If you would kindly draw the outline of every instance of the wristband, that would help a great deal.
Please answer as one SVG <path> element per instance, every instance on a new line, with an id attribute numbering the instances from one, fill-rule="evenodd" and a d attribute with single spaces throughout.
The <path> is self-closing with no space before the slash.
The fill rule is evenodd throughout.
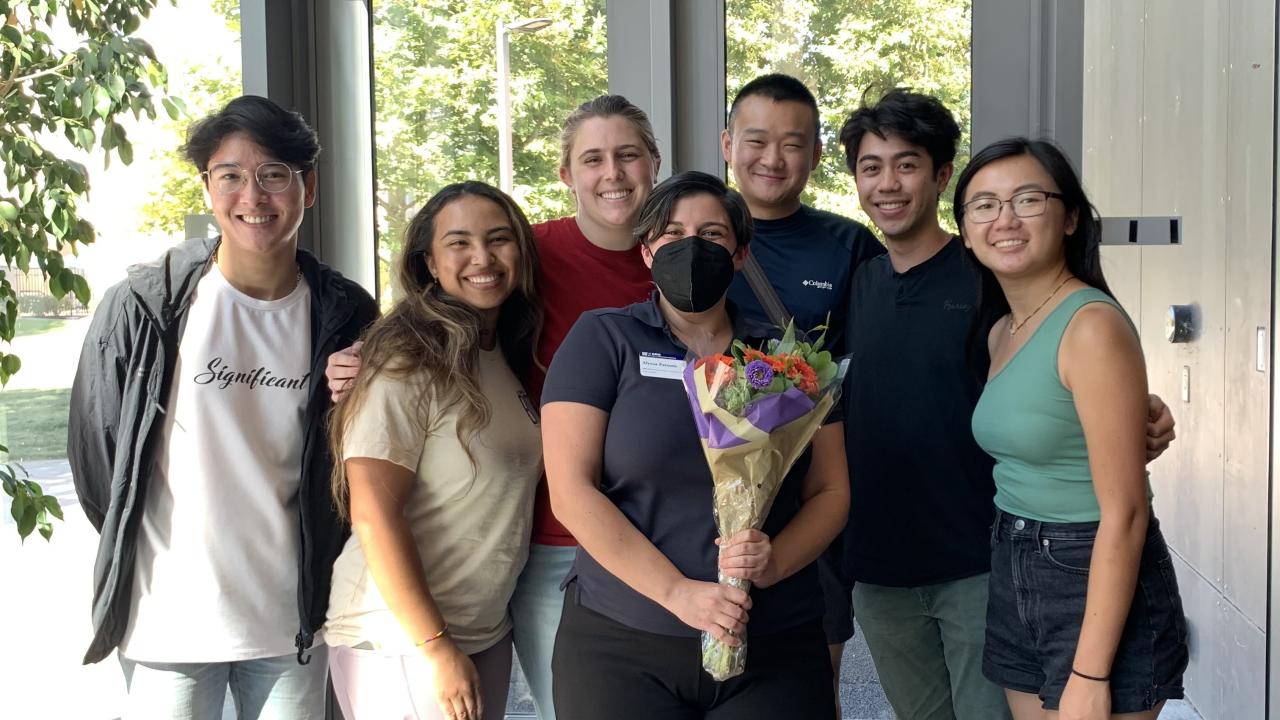
<path id="1" fill-rule="evenodd" d="M 1070 673 L 1084 679 L 1097 682 L 1109 682 L 1109 676 L 1099 677 L 1086 674 L 1080 672 L 1073 667 L 1072 668 Z"/>
<path id="2" fill-rule="evenodd" d="M 421 647 L 444 636 L 448 633 L 448 626 L 446 623 L 438 632 L 415 644 L 416 647 Z"/>

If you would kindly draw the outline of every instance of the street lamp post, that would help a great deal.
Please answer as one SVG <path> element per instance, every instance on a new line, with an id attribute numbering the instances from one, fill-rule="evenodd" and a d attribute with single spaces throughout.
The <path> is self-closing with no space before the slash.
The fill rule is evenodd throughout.
<path id="1" fill-rule="evenodd" d="M 513 173 L 512 124 L 510 108 L 509 69 L 509 33 L 514 32 L 535 32 L 545 28 L 551 24 L 550 18 L 534 18 L 507 23 L 499 19 L 496 28 L 497 79 L 497 105 L 499 144 L 499 186 L 505 193 L 511 193 L 513 186 Z"/>

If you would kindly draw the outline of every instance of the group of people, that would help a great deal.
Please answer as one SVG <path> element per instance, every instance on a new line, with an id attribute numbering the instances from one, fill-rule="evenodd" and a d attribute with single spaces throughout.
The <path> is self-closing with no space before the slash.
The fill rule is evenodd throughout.
<path id="1" fill-rule="evenodd" d="M 327 678 L 345 718 L 502 718 L 514 650 L 541 718 L 837 718 L 839 659 L 858 619 L 889 702 L 901 719 L 1155 718 L 1166 699 L 1181 697 L 1187 633 L 1170 558 L 1154 518 L 1144 466 L 1173 440 L 1173 418 L 1147 387 L 1139 338 L 1100 274 L 1097 216 L 1069 162 L 1052 143 L 1015 137 L 977 151 L 955 181 L 955 237 L 939 221 L 939 199 L 951 183 L 960 128 L 937 98 L 897 88 L 853 111 L 838 134 L 863 207 L 885 242 L 857 222 L 803 205 L 800 197 L 823 152 L 816 98 L 798 79 L 772 73 L 752 80 L 735 97 L 720 141 L 736 190 L 711 175 L 685 171 L 654 185 L 662 161 L 648 117 L 625 98 L 608 94 L 583 103 L 564 122 L 559 177 L 576 199 L 575 215 L 532 225 L 508 195 L 474 180 L 442 188 L 412 218 L 396 265 L 397 299 L 381 318 L 367 293 L 297 248 L 297 228 L 314 197 L 317 139 L 300 115 L 246 95 L 192 128 L 185 151 L 202 176 L 222 237 L 184 242 L 107 292 L 91 325 L 73 390 L 69 450 L 80 503 L 102 537 L 95 569 L 93 663 L 117 650 L 128 688 L 127 718 L 218 718 L 229 687 L 241 718 L 323 718 Z M 685 361 L 778 336 L 782 317 L 804 330 L 825 326 L 828 344 L 850 360 L 842 400 L 787 476 L 762 528 L 717 539 L 709 474 L 681 379 Z M 745 674 L 717 683 L 700 669 L 699 635 L 750 645 Z M 750 594 L 716 582 L 718 572 L 752 581 Z"/>

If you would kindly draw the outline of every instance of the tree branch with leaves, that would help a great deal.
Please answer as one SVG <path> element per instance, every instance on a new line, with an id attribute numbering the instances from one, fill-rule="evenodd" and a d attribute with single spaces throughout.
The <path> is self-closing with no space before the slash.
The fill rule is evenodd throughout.
<path id="1" fill-rule="evenodd" d="M 27 271 L 34 260 L 56 299 L 70 293 L 87 306 L 91 291 L 84 277 L 65 267 L 64 256 L 95 240 L 93 225 L 80 215 L 76 202 L 90 191 L 90 174 L 83 165 L 58 155 L 59 136 L 83 152 L 103 151 L 104 167 L 110 164 L 112 152 L 124 164 L 132 163 L 133 151 L 126 129 L 117 121 L 127 114 L 156 118 L 155 92 L 164 90 L 168 78 L 149 43 L 134 34 L 159 0 L 0 0 L 0 149 L 0 291 L 0 347 L 7 347 L 15 337 L 19 302 L 6 273 Z M 43 493 L 18 465 L 0 463 L 0 486 L 12 499 L 11 511 L 23 539 L 36 529 L 47 540 L 53 532 L 52 519 L 62 517 L 56 499 Z M 0 348 L 0 386 L 21 369 L 17 356 Z M 159 100 L 171 117 L 177 117 L 180 109 L 169 98 Z"/>

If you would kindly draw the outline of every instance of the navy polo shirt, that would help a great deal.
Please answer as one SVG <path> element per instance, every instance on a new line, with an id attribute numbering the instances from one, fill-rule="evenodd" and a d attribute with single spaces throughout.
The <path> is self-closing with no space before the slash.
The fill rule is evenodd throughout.
<path id="1" fill-rule="evenodd" d="M 604 445 L 600 489 L 635 527 L 688 578 L 713 582 L 717 579 L 716 525 L 713 519 L 713 483 L 681 377 L 688 351 L 670 331 L 653 298 L 621 309 L 603 309 L 585 312 L 572 328 L 551 362 L 542 396 L 543 404 L 566 401 L 591 405 L 609 413 Z M 576 578 L 580 604 L 631 628 L 671 636 L 697 636 L 699 632 L 616 578 L 579 546 L 569 580 Z M 823 608 L 816 567 L 811 565 L 769 588 L 753 588 L 749 627 L 752 633 L 779 631 L 821 617 Z M 771 537 L 776 536 L 799 510 L 801 483 L 810 465 L 810 451 L 806 450 L 786 477 L 762 530 Z M 736 338 L 758 337 L 759 325 L 751 325 L 732 309 Z"/>
<path id="2" fill-rule="evenodd" d="M 933 257 L 901 274 L 894 270 L 887 255 L 868 261 L 855 273 L 851 290 L 847 338 L 851 362 L 845 385 L 846 444 L 851 484 L 850 518 L 845 533 L 845 566 L 854 581 L 907 588 L 968 577 L 990 570 L 989 529 L 993 519 L 993 462 L 972 438 L 970 420 L 982 387 L 965 362 L 966 341 L 974 315 L 979 278 L 958 237 L 954 238 Z"/>
<path id="3" fill-rule="evenodd" d="M 865 226 L 843 216 L 802 205 L 798 211 L 787 217 L 775 220 L 753 219 L 753 237 L 750 248 L 789 313 L 794 316 L 797 329 L 806 332 L 831 320 L 825 345 L 839 354 L 844 333 L 849 281 L 857 267 L 865 261 L 885 252 L 885 248 Z M 751 321 L 768 325 L 772 324 L 743 274 L 739 273 L 731 286 L 728 296 Z"/>

